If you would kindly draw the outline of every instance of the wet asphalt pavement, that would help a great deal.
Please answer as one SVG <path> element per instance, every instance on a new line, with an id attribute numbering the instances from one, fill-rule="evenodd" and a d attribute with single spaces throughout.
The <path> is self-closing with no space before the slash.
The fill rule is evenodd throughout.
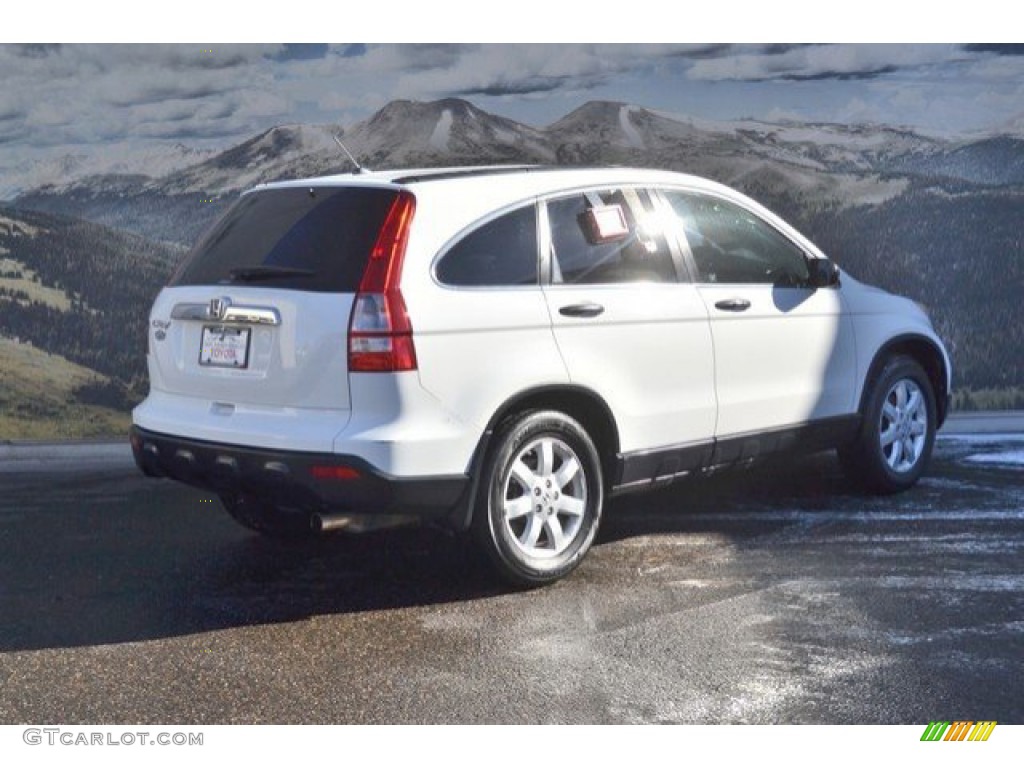
<path id="1" fill-rule="evenodd" d="M 613 500 L 596 545 L 575 575 L 547 589 L 516 593 L 498 586 L 459 540 L 432 531 L 403 531 L 293 545 L 266 542 L 238 527 L 209 495 L 165 481 L 146 480 L 125 460 L 52 462 L 44 472 L 12 465 L 0 473 L 0 723 L 926 723 L 937 718 L 1024 722 L 1024 435 L 993 435 L 940 439 L 928 476 L 911 492 L 886 499 L 860 496 L 846 484 L 829 454 L 683 482 L 654 494 Z"/>

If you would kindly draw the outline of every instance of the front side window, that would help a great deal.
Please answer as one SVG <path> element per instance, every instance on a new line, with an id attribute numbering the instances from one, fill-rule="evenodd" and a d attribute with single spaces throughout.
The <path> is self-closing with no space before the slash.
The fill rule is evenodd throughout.
<path id="1" fill-rule="evenodd" d="M 675 267 L 665 236 L 648 194 L 644 190 L 619 189 L 581 193 L 547 202 L 552 248 L 552 283 L 588 284 L 635 282 L 675 282 L 677 278 Z"/>
<path id="2" fill-rule="evenodd" d="M 537 284 L 538 260 L 536 210 L 533 204 L 494 218 L 466 235 L 443 256 L 437 267 L 437 278 L 446 285 L 474 287 L 483 286 L 520 286 Z"/>
<path id="3" fill-rule="evenodd" d="M 758 217 L 738 205 L 707 195 L 667 190 L 665 196 L 678 219 L 692 254 L 701 282 L 743 284 L 765 283 L 781 286 L 803 286 L 807 284 L 809 272 L 803 251 L 791 241 Z"/>

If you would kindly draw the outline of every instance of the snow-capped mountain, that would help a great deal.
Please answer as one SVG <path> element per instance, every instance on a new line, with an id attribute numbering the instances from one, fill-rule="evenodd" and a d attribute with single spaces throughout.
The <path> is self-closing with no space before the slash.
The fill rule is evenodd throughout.
<path id="1" fill-rule="evenodd" d="M 806 187 L 823 174 L 907 172 L 945 147 L 939 142 L 913 133 L 885 127 L 760 122 L 751 120 L 731 122 L 703 121 L 616 102 L 591 101 L 546 128 L 534 128 L 484 111 L 459 98 L 429 102 L 393 101 L 366 120 L 345 129 L 332 125 L 288 125 L 275 127 L 222 152 L 192 151 L 179 145 L 118 162 L 98 156 L 67 156 L 33 166 L 32 172 L 4 180 L 8 188 L 22 189 L 20 203 L 34 206 L 43 197 L 61 196 L 92 200 L 110 194 L 121 200 L 147 194 L 168 196 L 196 195 L 205 200 L 232 195 L 263 181 L 345 171 L 352 166 L 332 137 L 338 134 L 363 166 L 375 168 L 509 162 L 582 164 L 631 163 L 689 171 L 736 184 L 766 168 L 779 178 L 791 178 L 797 186 Z"/>
<path id="2" fill-rule="evenodd" d="M 709 121 L 606 100 L 589 102 L 549 126 L 537 129 L 487 112 L 460 98 L 429 102 L 393 101 L 366 120 L 345 129 L 334 125 L 286 125 L 275 127 L 224 151 L 198 150 L 179 144 L 134 153 L 120 147 L 26 161 L 2 179 L 0 199 L 40 192 L 94 196 L 108 190 L 123 194 L 125 185 L 162 194 L 197 194 L 208 197 L 232 194 L 262 181 L 348 170 L 351 165 L 332 138 L 338 134 L 361 163 L 369 167 L 431 166 L 480 162 L 581 163 L 629 162 L 688 170 L 728 181 L 743 177 L 765 162 L 799 173 L 824 174 L 935 173 L 984 182 L 977 172 L 957 170 L 978 161 L 1015 179 L 1020 137 L 1000 136 L 955 143 L 888 126 L 755 121 Z"/>
<path id="3" fill-rule="evenodd" d="M 195 162 L 181 167 L 188 154 L 179 147 L 169 173 L 158 172 L 160 163 L 104 164 L 95 159 L 68 158 L 49 170 L 55 178 L 18 196 L 18 206 L 73 215 L 156 239 L 185 244 L 192 242 L 233 197 L 259 182 L 349 171 L 352 165 L 333 139 L 337 134 L 362 165 L 372 168 L 440 166 L 485 163 L 635 164 L 697 173 L 749 191 L 787 213 L 807 199 L 825 205 L 877 204 L 906 190 L 906 175 L 920 168 L 931 172 L 930 159 L 952 147 L 907 131 L 882 127 L 818 125 L 753 121 L 720 122 L 702 121 L 617 102 L 591 101 L 549 126 L 537 129 L 487 112 L 460 98 L 429 102 L 395 101 L 345 131 L 335 125 L 287 125 L 275 127 L 218 154 L 193 156 Z M 104 174 L 85 175 L 87 167 L 104 167 Z"/>
<path id="4" fill-rule="evenodd" d="M 786 122 L 701 120 L 611 101 L 590 101 L 546 128 L 534 128 L 487 112 L 460 98 L 429 102 L 395 101 L 346 130 L 334 125 L 288 125 L 275 127 L 231 148 L 182 167 L 187 151 L 179 146 L 165 161 L 173 170 L 161 174 L 159 162 L 112 165 L 95 159 L 63 158 L 48 170 L 37 169 L 38 178 L 52 172 L 59 179 L 19 195 L 18 206 L 77 216 L 156 239 L 180 243 L 191 243 L 235 195 L 260 182 L 349 171 L 352 164 L 335 142 L 337 134 L 361 164 L 371 168 L 440 166 L 485 163 L 633 164 L 695 173 L 738 187 L 787 215 L 810 205 L 818 208 L 876 205 L 904 193 L 914 178 L 945 178 L 984 184 L 1024 184 L 1024 141 L 1006 136 L 959 143 L 936 139 L 895 127 Z M 121 172 L 85 176 L 86 167 L 100 167 Z"/>
<path id="5" fill-rule="evenodd" d="M 370 167 L 436 166 L 458 164 L 519 162 L 554 163 L 556 154 L 544 132 L 480 110 L 465 100 L 447 99 L 428 103 L 398 101 L 390 103 L 367 120 L 354 125 L 346 132 L 333 125 L 289 125 L 272 128 L 238 145 L 168 174 L 151 177 L 103 174 L 85 177 L 71 183 L 44 185 L 18 195 L 16 204 L 25 208 L 77 216 L 109 226 L 119 227 L 155 240 L 191 244 L 233 198 L 242 191 L 265 181 L 347 172 L 353 167 L 333 137 L 339 135 L 360 164 Z"/>
<path id="6" fill-rule="evenodd" d="M 362 163 L 370 167 L 398 167 L 416 165 L 436 166 L 453 163 L 501 162 L 549 163 L 555 161 L 555 154 L 545 133 L 520 123 L 485 112 L 467 101 L 454 98 L 431 102 L 393 101 L 367 120 L 356 124 L 343 137 L 345 144 Z"/>
<path id="7" fill-rule="evenodd" d="M 263 182 L 280 178 L 314 175 L 344 170 L 348 164 L 333 137 L 341 133 L 341 127 L 330 125 L 285 125 L 272 128 L 236 146 L 174 173 L 156 177 L 146 185 L 147 190 L 172 195 L 192 193 L 209 197 L 237 192 Z"/>
<path id="8" fill-rule="evenodd" d="M 556 158 L 543 132 L 481 110 L 465 100 L 449 99 L 427 103 L 404 101 L 391 102 L 367 120 L 357 123 L 346 131 L 335 125 L 292 125 L 276 127 L 190 167 L 147 181 L 145 190 L 167 195 L 198 194 L 207 198 L 231 195 L 265 181 L 351 171 L 353 166 L 335 140 L 337 135 L 362 166 L 372 167 L 434 166 L 460 162 L 551 162 Z"/>
<path id="9" fill-rule="evenodd" d="M 605 157 L 609 153 L 619 155 L 623 161 L 655 157 L 669 167 L 728 180 L 731 176 L 740 177 L 749 173 L 753 166 L 768 162 L 814 173 L 876 173 L 886 171 L 895 158 L 927 156 L 942 149 L 942 143 L 909 131 L 884 126 L 783 122 L 774 123 L 754 120 L 722 121 L 702 120 L 615 102 L 589 102 L 549 127 L 546 134 L 560 146 L 563 159 L 570 160 Z"/>
<path id="10" fill-rule="evenodd" d="M 636 105 L 606 101 L 592 101 L 583 105 L 551 125 L 546 129 L 545 133 L 563 148 L 591 155 L 594 151 L 612 149 L 625 153 L 659 152 L 667 149 L 691 154 L 712 145 L 719 151 L 728 151 L 742 148 L 743 142 L 734 131 L 707 130 L 692 123 L 674 118 Z"/>
<path id="11" fill-rule="evenodd" d="M 28 157 L 0 177 L 0 200 L 13 198 L 22 193 L 45 187 L 55 192 L 66 191 L 77 185 L 84 183 L 92 185 L 99 178 L 133 177 L 137 179 L 161 177 L 206 160 L 217 154 L 217 150 L 191 147 L 178 143 L 141 149 L 123 144 L 115 144 L 71 152 L 55 157 Z"/>

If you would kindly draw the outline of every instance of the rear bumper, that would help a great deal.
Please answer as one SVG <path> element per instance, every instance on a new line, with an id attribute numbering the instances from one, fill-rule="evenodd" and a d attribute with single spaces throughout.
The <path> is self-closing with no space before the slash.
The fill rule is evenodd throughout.
<path id="1" fill-rule="evenodd" d="M 265 449 L 196 440 L 154 432 L 133 425 L 130 436 L 135 463 L 145 475 L 156 477 L 167 477 L 221 495 L 247 494 L 256 496 L 283 508 L 304 510 L 312 514 L 393 515 L 408 516 L 424 521 L 443 522 L 451 516 L 468 485 L 466 476 L 439 476 L 399 478 L 382 473 L 359 456 Z"/>

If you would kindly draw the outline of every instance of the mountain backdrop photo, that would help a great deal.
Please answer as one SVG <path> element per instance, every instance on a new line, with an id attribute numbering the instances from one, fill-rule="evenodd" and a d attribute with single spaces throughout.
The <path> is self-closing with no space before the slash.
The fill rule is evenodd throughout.
<path id="1" fill-rule="evenodd" d="M 196 239 L 245 190 L 260 182 L 353 171 L 335 136 L 362 165 L 374 169 L 509 163 L 574 166 L 629 165 L 694 173 L 735 187 L 791 221 L 855 278 L 913 298 L 926 307 L 954 359 L 955 408 L 1024 408 L 1024 333 L 1020 302 L 1024 293 L 1024 45 L 971 45 L 24 45 L 0 46 L 0 440 L 124 435 L 131 407 L 147 393 L 145 343 L 148 306 Z"/>

